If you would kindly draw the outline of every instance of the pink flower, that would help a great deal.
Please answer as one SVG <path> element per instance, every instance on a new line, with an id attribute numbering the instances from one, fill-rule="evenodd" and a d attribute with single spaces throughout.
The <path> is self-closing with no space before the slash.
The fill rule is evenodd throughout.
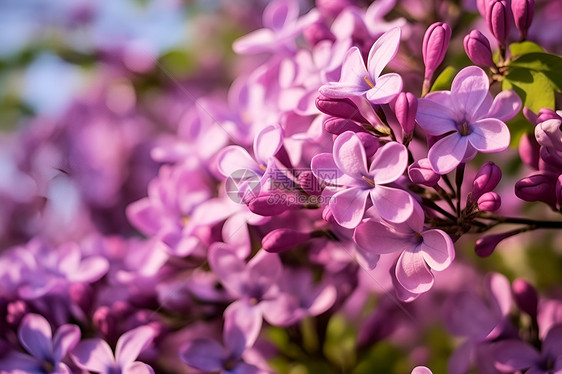
<path id="1" fill-rule="evenodd" d="M 446 135 L 432 146 L 428 155 L 432 167 L 438 174 L 445 174 L 453 170 L 462 162 L 472 159 L 478 151 L 486 153 L 503 151 L 509 146 L 510 138 L 509 130 L 503 121 L 508 120 L 517 114 L 521 107 L 521 100 L 513 91 L 502 91 L 493 101 L 489 91 L 489 80 L 486 74 L 480 67 L 470 66 L 460 71 L 453 81 L 451 91 L 440 91 L 429 94 L 426 98 L 419 100 L 416 118 L 419 125 L 425 130 L 428 135 L 437 136 Z"/>
<path id="2" fill-rule="evenodd" d="M 353 132 L 347 131 L 337 137 L 333 146 L 333 154 L 325 153 L 317 155 L 312 159 L 311 167 L 317 178 L 333 186 L 337 187 L 339 191 L 334 194 L 329 203 L 330 208 L 336 221 L 345 228 L 353 228 L 357 226 L 363 217 L 369 194 L 376 211 L 384 219 L 394 222 L 405 222 L 413 211 L 414 201 L 409 192 L 386 185 L 394 182 L 402 176 L 407 166 L 408 160 L 407 150 L 403 145 L 396 142 L 387 143 L 376 151 L 368 169 L 366 152 L 360 138 Z"/>
<path id="3" fill-rule="evenodd" d="M 411 293 L 418 294 L 426 292 L 432 287 L 434 280 L 431 270 L 441 271 L 447 268 L 452 262 L 455 256 L 454 246 L 450 237 L 444 231 L 436 229 L 424 230 L 424 216 L 421 207 L 415 206 L 413 213 L 406 222 L 390 226 L 371 219 L 364 220 L 356 229 L 353 237 L 358 246 L 359 253 L 366 253 L 365 257 L 371 267 L 374 267 L 373 254 L 380 255 L 401 252 L 396 266 L 395 275 L 397 280 L 404 289 Z"/>
<path id="4" fill-rule="evenodd" d="M 365 96 L 371 103 L 376 104 L 388 103 L 402 91 L 402 78 L 397 73 L 392 73 L 381 75 L 384 68 L 394 57 L 398 50 L 401 34 L 401 29 L 397 27 L 388 31 L 384 34 L 373 44 L 368 57 L 367 66 L 365 66 L 360 50 L 356 47 L 351 48 L 345 56 L 342 68 L 341 76 L 339 82 L 331 82 L 319 88 L 320 93 L 330 98 L 344 98 Z"/>

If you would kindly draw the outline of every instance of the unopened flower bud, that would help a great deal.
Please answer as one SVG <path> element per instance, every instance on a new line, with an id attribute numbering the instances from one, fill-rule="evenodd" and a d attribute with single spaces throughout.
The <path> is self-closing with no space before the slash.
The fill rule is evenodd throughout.
<path id="1" fill-rule="evenodd" d="M 479 197 L 477 201 L 478 207 L 480 211 L 485 211 L 492 212 L 498 210 L 501 206 L 501 197 L 497 193 L 493 192 L 487 192 L 483 194 Z"/>
<path id="2" fill-rule="evenodd" d="M 316 99 L 315 103 L 317 108 L 322 112 L 329 115 L 336 117 L 353 120 L 353 121 L 361 123 L 368 123 L 368 121 L 361 115 L 359 110 L 355 104 L 349 99 L 334 99 L 321 95 L 319 95 Z"/>
<path id="3" fill-rule="evenodd" d="M 540 109 L 537 115 L 535 123 L 537 124 L 548 120 L 553 119 L 562 120 L 562 118 L 558 113 L 553 110 L 549 108 L 544 108 Z"/>
<path id="4" fill-rule="evenodd" d="M 465 36 L 464 41 L 464 48 L 466 53 L 469 58 L 474 64 L 492 67 L 496 66 L 492 57 L 492 53 L 489 41 L 479 30 L 473 30 Z"/>
<path id="5" fill-rule="evenodd" d="M 250 210 L 254 213 L 263 216 L 275 216 L 280 214 L 291 208 L 286 198 L 283 194 L 279 193 L 262 193 L 262 194 L 249 202 L 247 205 Z"/>
<path id="6" fill-rule="evenodd" d="M 516 196 L 523 200 L 530 202 L 541 201 L 553 207 L 555 206 L 555 190 L 556 180 L 554 176 L 550 174 L 535 174 L 522 179 L 515 184 L 515 192 Z"/>
<path id="7" fill-rule="evenodd" d="M 450 27 L 448 24 L 441 22 L 437 22 L 429 26 L 424 36 L 422 48 L 422 52 L 425 69 L 425 79 L 430 79 L 433 74 L 442 62 L 445 56 L 448 47 L 452 32 Z"/>
<path id="8" fill-rule="evenodd" d="M 310 195 L 317 196 L 321 195 L 322 191 L 322 188 L 318 180 L 311 171 L 307 170 L 298 174 L 297 179 L 298 184 L 304 191 Z"/>
<path id="9" fill-rule="evenodd" d="M 562 119 L 549 119 L 542 122 L 538 123 L 535 129 L 535 136 L 539 144 L 544 147 L 550 148 L 558 152 L 562 152 Z"/>
<path id="10" fill-rule="evenodd" d="M 511 0 L 511 7 L 516 27 L 519 31 L 522 39 L 526 39 L 528 30 L 532 22 L 534 13 L 535 4 L 535 0 Z"/>
<path id="11" fill-rule="evenodd" d="M 306 26 L 303 30 L 303 35 L 306 40 L 311 46 L 315 46 L 317 44 L 321 41 L 326 40 L 335 41 L 336 38 L 326 25 L 321 19 L 317 21 L 312 23 Z"/>
<path id="12" fill-rule="evenodd" d="M 524 133 L 521 138 L 518 149 L 521 160 L 527 165 L 537 170 L 539 166 L 539 154 L 540 146 L 536 140 L 534 134 Z"/>
<path id="13" fill-rule="evenodd" d="M 495 249 L 498 244 L 503 240 L 516 234 L 520 233 L 520 230 L 516 230 L 498 234 L 492 235 L 488 235 L 478 239 L 475 244 L 475 250 L 476 254 L 480 257 L 487 257 L 491 255 Z"/>
<path id="14" fill-rule="evenodd" d="M 272 253 L 278 253 L 286 251 L 291 249 L 300 244 L 305 242 L 311 238 L 311 234 L 299 232 L 295 230 L 289 229 L 275 229 L 267 234 L 262 240 L 262 246 L 265 251 Z"/>
<path id="15" fill-rule="evenodd" d="M 555 173 L 557 176 L 562 170 L 562 152 L 559 152 L 553 148 L 543 146 L 540 149 L 539 170 L 542 171 Z"/>
<path id="16" fill-rule="evenodd" d="M 513 280 L 512 288 L 514 299 L 516 303 L 520 310 L 530 315 L 534 319 L 536 319 L 537 315 L 538 299 L 538 295 L 536 290 L 531 284 L 524 280 L 520 278 Z"/>
<path id="17" fill-rule="evenodd" d="M 507 38 L 509 33 L 510 10 L 506 0 L 489 0 L 487 4 L 487 10 L 486 17 L 489 29 L 500 45 L 505 47 Z"/>
<path id="18" fill-rule="evenodd" d="M 484 193 L 492 191 L 497 186 L 500 181 L 502 177 L 502 173 L 500 168 L 492 162 L 489 161 L 482 165 L 475 177 L 473 183 L 473 189 L 471 194 L 473 201 L 479 199 Z"/>
<path id="19" fill-rule="evenodd" d="M 366 156 L 368 158 L 372 157 L 376 152 L 379 147 L 379 142 L 378 138 L 368 133 L 364 132 L 361 132 L 356 134 L 357 136 L 360 140 L 365 150 Z"/>
<path id="20" fill-rule="evenodd" d="M 434 186 L 440 181 L 441 176 L 432 169 L 429 160 L 426 158 L 417 161 L 410 165 L 408 169 L 408 174 L 411 181 L 416 184 L 423 185 L 430 187 Z"/>
<path id="21" fill-rule="evenodd" d="M 418 103 L 416 96 L 409 92 L 403 92 L 398 95 L 395 104 L 395 114 L 400 125 L 402 129 L 405 134 L 409 134 L 413 133 L 415 125 L 415 120 L 417 111 Z"/>
<path id="22" fill-rule="evenodd" d="M 323 127 L 326 132 L 336 135 L 339 135 L 347 131 L 352 131 L 357 133 L 362 132 L 366 132 L 366 130 L 355 122 L 353 120 L 335 117 L 327 117 L 323 122 Z"/>

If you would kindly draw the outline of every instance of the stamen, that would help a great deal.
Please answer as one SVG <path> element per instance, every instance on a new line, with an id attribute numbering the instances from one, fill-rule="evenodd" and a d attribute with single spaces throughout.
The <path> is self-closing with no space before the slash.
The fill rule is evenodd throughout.
<path id="1" fill-rule="evenodd" d="M 367 183 L 373 187 L 375 187 L 375 183 L 374 180 L 365 176 L 362 176 L 362 179 L 366 181 Z"/>
<path id="2" fill-rule="evenodd" d="M 459 127 L 459 132 L 461 136 L 466 136 L 470 134 L 472 132 L 470 127 L 466 121 L 463 121 L 461 125 Z"/>
<path id="3" fill-rule="evenodd" d="M 372 88 L 374 88 L 374 85 L 370 80 L 368 76 L 365 76 L 364 79 L 368 85 Z"/>

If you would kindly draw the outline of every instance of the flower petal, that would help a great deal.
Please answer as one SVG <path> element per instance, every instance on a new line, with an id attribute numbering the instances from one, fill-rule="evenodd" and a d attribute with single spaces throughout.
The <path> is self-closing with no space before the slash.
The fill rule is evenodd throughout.
<path id="1" fill-rule="evenodd" d="M 208 260 L 211 268 L 216 275 L 220 278 L 221 282 L 226 289 L 235 296 L 240 296 L 244 294 L 244 284 L 246 280 L 242 275 L 246 266 L 244 262 L 237 256 L 235 250 L 229 245 L 222 243 L 216 243 L 211 246 L 208 255 Z"/>
<path id="2" fill-rule="evenodd" d="M 481 152 L 497 152 L 505 150 L 509 146 L 510 140 L 510 135 L 509 130 L 503 122 L 497 119 L 491 118 L 486 118 L 471 124 L 472 133 L 467 136 L 470 143 L 475 149 Z"/>
<path id="3" fill-rule="evenodd" d="M 441 271 L 447 268 L 452 262 L 455 256 L 455 249 L 451 238 L 444 232 L 435 228 L 434 230 L 429 230 L 422 233 L 423 241 L 420 248 L 424 258 L 429 267 L 437 271 Z"/>
<path id="4" fill-rule="evenodd" d="M 18 329 L 18 338 L 27 351 L 40 360 L 50 360 L 53 354 L 52 337 L 52 331 L 49 322 L 41 315 L 30 313 L 23 318 Z"/>
<path id="5" fill-rule="evenodd" d="M 55 363 L 59 362 L 66 356 L 67 352 L 72 350 L 76 345 L 79 341 L 81 337 L 81 332 L 78 326 L 70 324 L 66 324 L 59 327 L 55 333 L 53 339 L 53 360 Z"/>
<path id="6" fill-rule="evenodd" d="M 268 29 L 258 29 L 234 41 L 232 47 L 235 52 L 239 54 L 253 54 L 262 52 L 270 50 L 271 46 L 275 41 L 275 35 L 273 31 Z"/>
<path id="7" fill-rule="evenodd" d="M 271 288 L 281 277 L 283 269 L 283 266 L 278 255 L 273 253 L 269 253 L 264 250 L 261 250 L 248 262 L 247 267 L 248 278 L 251 280 L 253 287 L 257 288 L 265 294 L 269 288 Z"/>
<path id="8" fill-rule="evenodd" d="M 259 132 L 256 136 L 254 140 L 253 146 L 254 154 L 257 160 L 263 165 L 267 165 L 269 158 L 273 157 L 279 150 L 282 145 L 282 140 L 283 140 L 281 127 L 277 126 L 268 126 Z"/>
<path id="9" fill-rule="evenodd" d="M 371 77 L 378 82 L 378 78 L 385 67 L 395 56 L 399 47 L 401 35 L 401 30 L 398 26 L 388 31 L 378 38 L 371 48 L 368 57 L 368 69 Z"/>
<path id="10" fill-rule="evenodd" d="M 559 324 L 551 328 L 547 334 L 543 341 L 542 349 L 543 355 L 545 354 L 551 357 L 558 357 L 562 356 L 562 325 Z"/>
<path id="11" fill-rule="evenodd" d="M 489 90 L 489 79 L 485 72 L 480 68 L 476 66 L 470 66 L 463 69 L 457 74 L 452 83 L 451 92 L 452 100 L 456 111 L 466 116 L 465 119 L 472 120 L 474 115 L 478 110 L 480 106 L 484 101 Z"/>
<path id="12" fill-rule="evenodd" d="M 214 340 L 208 339 L 196 339 L 187 343 L 180 348 L 180 357 L 183 362 L 192 367 L 207 372 L 216 372 L 221 370 L 223 366 L 223 362 L 228 358 L 228 354 L 223 346 Z"/>
<path id="13" fill-rule="evenodd" d="M 317 179 L 333 186 L 339 185 L 340 186 L 352 186 L 356 184 L 356 180 L 353 178 L 343 173 L 337 166 L 331 153 L 322 153 L 313 157 L 311 163 L 311 170 Z"/>
<path id="14" fill-rule="evenodd" d="M 154 370 L 148 365 L 142 362 L 136 361 L 132 363 L 123 368 L 123 374 L 154 374 Z"/>
<path id="15" fill-rule="evenodd" d="M 376 81 L 374 87 L 367 91 L 366 96 L 369 101 L 373 104 L 384 104 L 388 103 L 394 99 L 402 90 L 403 84 L 401 76 L 395 73 L 391 73 L 380 76 Z"/>
<path id="16" fill-rule="evenodd" d="M 236 357 L 240 357 L 245 350 L 253 346 L 261 330 L 263 316 L 259 305 L 250 305 L 242 299 L 231 304 L 223 313 L 224 320 L 223 339 L 226 348 Z"/>
<path id="17" fill-rule="evenodd" d="M 399 258 L 396 267 L 396 278 L 401 285 L 409 292 L 419 294 L 430 290 L 434 282 L 433 274 L 429 270 L 421 253 L 415 253 L 408 251 L 404 251 Z"/>
<path id="18" fill-rule="evenodd" d="M 494 118 L 498 119 L 502 121 L 507 121 L 514 117 L 517 113 L 521 110 L 522 104 L 520 97 L 512 90 L 506 90 L 500 92 L 494 99 L 491 107 L 486 117 Z"/>
<path id="19" fill-rule="evenodd" d="M 494 348 L 494 356 L 496 360 L 496 368 L 504 372 L 512 372 L 529 368 L 533 366 L 539 366 L 541 358 L 539 353 L 532 347 L 522 341 L 514 340 L 505 340 L 497 343 Z"/>
<path id="20" fill-rule="evenodd" d="M 154 338 L 156 332 L 151 326 L 140 326 L 123 334 L 118 340 L 115 355 L 116 361 L 121 367 L 125 367 L 126 365 L 135 361 L 139 354 L 151 344 Z"/>
<path id="21" fill-rule="evenodd" d="M 452 111 L 452 107 L 447 107 L 440 103 L 428 98 L 423 98 L 418 100 L 418 109 L 416 113 L 416 120 L 428 135 L 438 136 L 448 132 L 457 130 L 457 122 L 455 116 Z"/>
<path id="22" fill-rule="evenodd" d="M 385 184 L 393 182 L 402 176 L 408 165 L 408 152 L 405 146 L 396 142 L 390 142 L 378 149 L 373 158 L 369 171 L 374 180 L 375 184 Z"/>
<path id="23" fill-rule="evenodd" d="M 259 167 L 255 160 L 251 157 L 247 151 L 241 147 L 233 145 L 227 147 L 221 152 L 219 154 L 217 158 L 217 168 L 220 173 L 227 178 L 236 171 L 241 170 L 248 170 L 259 171 L 261 172 Z"/>
<path id="24" fill-rule="evenodd" d="M 299 8 L 298 3 L 294 0 L 277 0 L 272 2 L 264 9 L 263 18 L 263 25 L 275 31 L 281 31 L 287 24 L 294 23 L 298 17 L 299 13 Z"/>
<path id="25" fill-rule="evenodd" d="M 337 137 L 333 146 L 333 156 L 336 166 L 344 173 L 356 179 L 361 180 L 363 176 L 367 176 L 367 161 L 364 147 L 360 139 L 354 132 L 346 131 Z"/>
<path id="26" fill-rule="evenodd" d="M 319 88 L 319 92 L 324 95 L 331 98 L 344 98 L 352 96 L 360 96 L 371 88 L 366 79 L 370 79 L 369 75 L 365 66 L 361 53 L 357 47 L 352 47 L 347 53 L 344 58 L 340 80 L 336 83 L 330 83 Z"/>
<path id="27" fill-rule="evenodd" d="M 440 174 L 447 174 L 458 166 L 462 161 L 468 146 L 468 140 L 466 136 L 462 136 L 458 133 L 453 133 L 436 142 L 429 151 L 428 158 L 434 171 Z"/>
<path id="28" fill-rule="evenodd" d="M 335 194 L 330 200 L 329 206 L 336 221 L 339 224 L 343 227 L 351 229 L 356 227 L 360 222 L 363 217 L 365 211 L 366 203 L 369 191 L 367 190 L 356 188 L 348 188 Z"/>
<path id="29" fill-rule="evenodd" d="M 395 188 L 379 185 L 376 186 L 376 187 L 370 190 L 371 199 L 375 208 L 380 216 L 384 219 L 394 223 L 400 223 L 404 222 L 412 215 L 414 208 L 414 201 L 411 195 L 407 192 L 403 190 Z"/>
<path id="30" fill-rule="evenodd" d="M 364 250 L 378 254 L 387 254 L 401 251 L 412 246 L 412 242 L 409 237 L 403 234 L 399 234 L 393 231 L 389 227 L 371 219 L 368 219 L 359 224 L 355 230 L 353 237 L 356 244 Z"/>
<path id="31" fill-rule="evenodd" d="M 106 372 L 115 367 L 115 364 L 112 351 L 107 342 L 98 338 L 82 340 L 71 352 L 71 356 L 76 364 L 82 369 L 102 373 Z"/>

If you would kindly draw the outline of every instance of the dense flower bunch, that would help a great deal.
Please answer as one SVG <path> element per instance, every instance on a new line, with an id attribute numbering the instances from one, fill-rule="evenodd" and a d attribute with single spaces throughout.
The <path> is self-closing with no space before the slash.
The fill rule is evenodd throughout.
<path id="1" fill-rule="evenodd" d="M 562 84 L 561 34 L 538 33 L 530 26 L 559 10 L 552 2 L 536 3 L 532 0 L 484 0 L 460 6 L 457 2 L 317 0 L 315 6 L 294 0 L 273 0 L 264 7 L 260 27 L 232 43 L 242 66 L 229 89 L 215 83 L 214 92 L 189 103 L 193 95 L 182 87 L 164 89 L 148 104 L 138 98 L 142 79 L 162 67 L 148 62 L 142 71 L 123 68 L 121 61 L 110 61 L 93 88 L 57 119 L 37 117 L 22 131 L 3 136 L 0 227 L 0 373 L 223 373 L 364 372 L 428 374 L 435 373 L 562 373 L 562 288 L 546 284 L 539 295 L 531 271 L 493 262 L 496 247 L 506 238 L 541 238 L 528 233 L 536 230 L 547 239 L 532 245 L 532 256 L 552 256 L 554 263 L 543 271 L 559 273 L 562 220 L 562 111 L 556 111 Z M 197 93 L 197 80 L 185 85 Z"/>

